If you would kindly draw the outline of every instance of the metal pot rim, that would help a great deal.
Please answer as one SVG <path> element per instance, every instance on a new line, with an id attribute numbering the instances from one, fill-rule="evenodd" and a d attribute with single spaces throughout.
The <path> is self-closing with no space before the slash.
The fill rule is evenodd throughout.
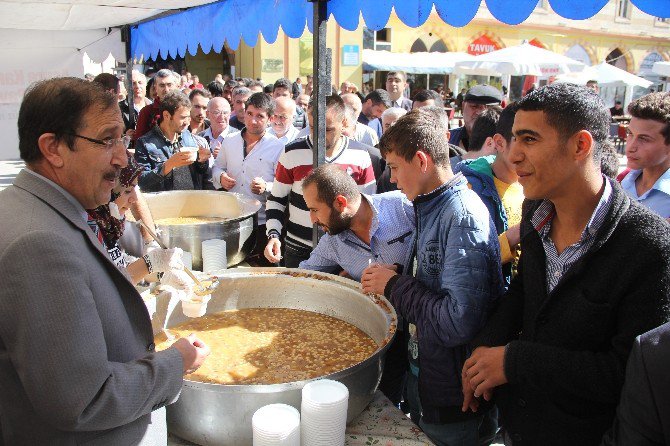
<path id="1" fill-rule="evenodd" d="M 199 190 L 195 191 L 191 190 L 177 190 L 175 191 L 168 191 L 148 193 L 144 193 L 144 195 L 160 197 L 162 195 L 174 196 L 175 195 L 181 195 L 197 193 L 199 195 L 210 195 L 214 196 L 222 194 L 228 194 L 236 197 L 238 201 L 242 206 L 242 211 L 239 216 L 233 218 L 229 218 L 219 223 L 210 222 L 206 224 L 222 224 L 241 221 L 252 216 L 258 212 L 262 205 L 260 201 L 243 195 L 239 193 L 231 192 L 219 191 Z M 163 225 L 159 224 L 158 226 L 179 226 L 188 227 L 199 226 L 199 224 L 185 225 Z"/>
<path id="2" fill-rule="evenodd" d="M 323 272 L 289 268 L 253 268 L 253 271 L 242 269 L 214 271 L 213 275 L 217 276 L 224 282 L 226 277 L 247 277 L 257 275 L 270 275 L 300 277 L 331 281 L 355 290 L 366 297 L 383 312 L 387 320 L 389 327 L 388 333 L 377 350 L 364 360 L 347 368 L 337 372 L 311 379 L 277 384 L 226 384 L 208 383 L 184 379 L 184 386 L 206 391 L 221 393 L 272 393 L 294 389 L 300 389 L 309 382 L 325 378 L 335 380 L 347 376 L 360 369 L 367 367 L 389 348 L 390 342 L 394 339 L 397 329 L 397 316 L 394 308 L 384 296 L 369 293 L 365 294 L 361 291 L 359 283 L 350 279 Z"/>

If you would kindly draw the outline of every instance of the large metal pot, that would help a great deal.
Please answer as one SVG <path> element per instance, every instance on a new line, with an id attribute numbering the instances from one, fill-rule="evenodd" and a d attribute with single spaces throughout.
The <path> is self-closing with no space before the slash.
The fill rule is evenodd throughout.
<path id="1" fill-rule="evenodd" d="M 202 270 L 202 241 L 212 239 L 222 239 L 226 241 L 227 261 L 228 265 L 235 265 L 243 261 L 255 246 L 258 221 L 258 212 L 261 206 L 259 201 L 234 193 L 215 191 L 170 191 L 144 194 L 154 220 L 166 218 L 187 217 L 222 217 L 227 219 L 221 222 L 184 225 L 157 225 L 162 233 L 161 239 L 170 248 L 178 247 L 192 254 L 193 269 Z"/>
<path id="2" fill-rule="evenodd" d="M 364 361 L 349 368 L 325 377 L 345 383 L 349 390 L 348 423 L 360 414 L 371 401 L 379 383 L 383 367 L 383 357 L 395 333 L 397 320 L 393 307 L 383 297 L 363 294 L 357 282 L 328 274 L 294 269 L 272 268 L 241 268 L 218 273 L 221 283 L 208 305 L 207 313 L 214 313 L 229 309 L 267 307 L 302 309 L 333 316 L 357 326 L 370 336 L 379 346 L 375 353 Z M 185 380 L 179 400 L 167 408 L 168 426 L 169 431 L 182 438 L 201 445 L 252 445 L 252 416 L 257 409 L 271 403 L 285 403 L 300 409 L 301 389 L 309 381 L 302 381 L 271 385 L 222 385 Z M 180 305 L 162 305 L 169 309 L 153 321 L 157 331 L 162 326 L 171 327 L 185 321 Z"/>

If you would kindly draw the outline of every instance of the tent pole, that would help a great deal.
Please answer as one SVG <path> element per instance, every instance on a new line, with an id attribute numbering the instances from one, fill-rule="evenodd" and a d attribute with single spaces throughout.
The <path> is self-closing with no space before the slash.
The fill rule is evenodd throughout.
<path id="1" fill-rule="evenodd" d="M 326 124 L 325 120 L 326 112 L 326 97 L 331 91 L 331 50 L 327 48 L 327 0 L 307 0 L 313 4 L 313 92 L 312 96 L 314 100 L 312 108 L 313 118 L 313 141 L 315 149 L 313 153 L 313 164 L 315 168 L 325 163 L 326 142 L 325 137 Z M 319 236 L 317 226 L 313 227 L 313 237 L 314 247 L 318 242 Z"/>
<path id="2" fill-rule="evenodd" d="M 129 114 L 129 122 L 135 122 L 134 97 L 132 82 L 133 58 L 131 52 L 131 34 L 129 25 L 124 25 L 122 29 L 122 39 L 125 44 L 126 60 L 126 81 L 127 96 L 126 100 L 128 104 Z"/>

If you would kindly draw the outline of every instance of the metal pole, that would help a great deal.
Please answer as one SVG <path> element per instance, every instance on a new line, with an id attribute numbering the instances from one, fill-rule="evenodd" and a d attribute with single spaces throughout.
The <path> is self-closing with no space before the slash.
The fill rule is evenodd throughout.
<path id="1" fill-rule="evenodd" d="M 134 97 L 134 93 L 132 85 L 132 78 L 133 60 L 131 46 L 131 34 L 129 24 L 122 27 L 122 40 L 125 44 L 126 56 L 126 82 L 127 96 L 126 100 L 128 104 L 129 114 L 129 122 L 135 122 Z"/>
<path id="2" fill-rule="evenodd" d="M 326 127 L 325 117 L 326 113 L 326 97 L 331 91 L 331 50 L 327 48 L 327 0 L 307 0 L 313 3 L 313 102 L 312 112 L 313 119 L 313 142 L 315 149 L 313 153 L 313 164 L 314 168 L 325 163 L 326 139 L 325 141 Z M 316 224 L 313 229 L 313 241 L 315 247 L 318 242 L 319 232 Z"/>

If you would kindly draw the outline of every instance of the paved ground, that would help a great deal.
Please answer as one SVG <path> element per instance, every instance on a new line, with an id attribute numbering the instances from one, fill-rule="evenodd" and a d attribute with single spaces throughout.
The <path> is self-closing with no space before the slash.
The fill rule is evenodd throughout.
<path id="1" fill-rule="evenodd" d="M 14 178 L 18 173 L 24 166 L 23 161 L 19 160 L 12 160 L 8 161 L 0 161 L 0 191 L 13 183 Z"/>

